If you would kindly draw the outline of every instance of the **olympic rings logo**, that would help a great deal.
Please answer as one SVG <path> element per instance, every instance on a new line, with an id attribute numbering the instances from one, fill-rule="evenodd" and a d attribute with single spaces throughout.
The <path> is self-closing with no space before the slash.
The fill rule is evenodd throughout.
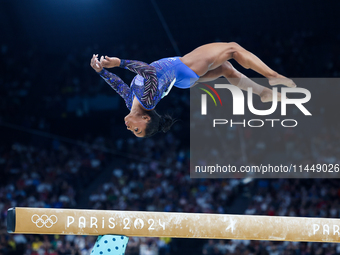
<path id="1" fill-rule="evenodd" d="M 58 220 L 58 218 L 54 215 L 52 215 L 48 217 L 47 215 L 43 215 L 40 217 L 39 215 L 35 214 L 31 217 L 32 222 L 39 228 L 42 228 L 44 226 L 47 228 L 51 228 Z"/>

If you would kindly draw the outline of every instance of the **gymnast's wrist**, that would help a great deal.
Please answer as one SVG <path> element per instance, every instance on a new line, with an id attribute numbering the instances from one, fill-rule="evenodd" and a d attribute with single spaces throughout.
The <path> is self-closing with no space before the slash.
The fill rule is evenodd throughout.
<path id="1" fill-rule="evenodd" d="M 104 74 L 105 70 L 103 67 L 102 70 L 98 72 L 97 73 L 97 74 L 102 75 Z"/>
<path id="2" fill-rule="evenodd" d="M 120 60 L 119 68 L 120 67 L 124 68 L 126 64 L 126 60 L 122 59 L 118 59 Z"/>

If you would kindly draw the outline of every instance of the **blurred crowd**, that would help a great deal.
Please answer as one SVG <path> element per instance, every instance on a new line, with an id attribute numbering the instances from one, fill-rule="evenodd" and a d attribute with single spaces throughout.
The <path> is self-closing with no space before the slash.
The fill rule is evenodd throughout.
<path id="1" fill-rule="evenodd" d="M 107 162 L 105 154 L 99 150 L 100 146 L 100 139 L 96 139 L 93 143 L 86 146 L 74 146 L 65 145 L 56 140 L 52 140 L 47 144 L 41 144 L 38 146 L 15 143 L 10 146 L 0 145 L 0 170 L 2 174 L 0 182 L 0 231 L 1 237 L 0 250 L 0 254 L 43 254 L 47 250 L 52 250 L 51 254 L 72 254 L 64 250 L 70 250 L 71 244 L 76 244 L 77 249 L 82 250 L 91 249 L 91 243 L 83 240 L 81 245 L 79 238 L 48 237 L 13 235 L 5 235 L 7 209 L 14 207 L 70 208 L 76 208 L 80 194 L 79 190 L 83 189 L 89 186 L 94 178 L 100 173 L 101 169 L 105 167 Z"/>
<path id="2" fill-rule="evenodd" d="M 82 197 L 78 194 L 88 194 L 85 207 L 94 209 L 113 210 L 131 210 L 177 212 L 226 213 L 236 198 L 244 193 L 244 185 L 239 179 L 190 179 L 189 170 L 189 150 L 181 147 L 181 142 L 168 132 L 163 139 L 152 139 L 144 140 L 132 138 L 122 141 L 117 141 L 117 147 L 120 151 L 139 152 L 142 157 L 151 159 L 143 162 L 137 160 L 123 159 L 108 160 L 111 156 L 104 152 L 105 144 L 102 138 L 98 138 L 84 146 L 64 144 L 53 140 L 42 147 L 28 146 L 16 143 L 9 147 L 1 147 L 0 169 L 4 174 L 1 180 L 0 199 L 1 221 L 1 253 L 6 254 L 90 254 L 94 237 L 13 235 L 5 234 L 6 210 L 11 207 L 18 206 L 65 208 L 76 208 Z M 265 179 L 254 181 L 246 186 L 251 191 L 250 202 L 244 214 L 313 217 L 331 217 L 336 218 L 340 216 L 340 196 L 339 181 L 335 179 Z M 340 248 L 334 244 L 314 244 L 282 242 L 228 241 L 215 241 L 211 240 L 202 247 L 202 254 L 338 254 Z M 172 239 L 144 238 L 131 238 L 127 248 L 127 254 L 172 254 Z M 98 178 L 100 172 L 106 171 L 111 177 L 100 183 L 95 190 L 86 190 L 94 179 Z M 324 146 L 320 144 L 314 150 L 317 162 L 323 163 Z M 322 134 L 314 140 L 322 140 Z M 335 136 L 330 136 L 329 140 L 334 140 Z M 338 146 L 332 151 L 338 151 Z"/>

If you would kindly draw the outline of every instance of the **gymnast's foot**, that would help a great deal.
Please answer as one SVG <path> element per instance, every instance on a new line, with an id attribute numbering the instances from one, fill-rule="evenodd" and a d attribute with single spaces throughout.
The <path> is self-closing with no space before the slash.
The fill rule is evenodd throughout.
<path id="1" fill-rule="evenodd" d="M 264 102 L 272 102 L 273 100 L 273 91 L 271 89 L 265 88 L 261 94 L 260 95 L 261 101 Z M 277 101 L 281 101 L 281 93 L 277 92 Z"/>
<path id="2" fill-rule="evenodd" d="M 268 77 L 269 83 L 272 86 L 281 84 L 286 86 L 289 87 L 295 88 L 296 86 L 296 84 L 290 79 L 286 78 L 286 77 L 281 75 L 277 73 L 272 77 Z"/>

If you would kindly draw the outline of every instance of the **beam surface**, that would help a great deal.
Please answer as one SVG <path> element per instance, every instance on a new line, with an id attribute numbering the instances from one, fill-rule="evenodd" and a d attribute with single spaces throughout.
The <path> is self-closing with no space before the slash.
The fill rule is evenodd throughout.
<path id="1" fill-rule="evenodd" d="M 195 238 L 224 239 L 260 240 L 291 241 L 332 242 L 340 242 L 340 219 L 320 218 L 287 217 L 238 215 L 183 213 L 148 212 L 134 211 L 85 210 L 73 209 L 62 209 L 30 208 L 16 207 L 8 210 L 7 223 L 8 232 L 13 233 L 33 234 L 90 235 L 116 234 L 128 236 L 159 237 Z"/>

